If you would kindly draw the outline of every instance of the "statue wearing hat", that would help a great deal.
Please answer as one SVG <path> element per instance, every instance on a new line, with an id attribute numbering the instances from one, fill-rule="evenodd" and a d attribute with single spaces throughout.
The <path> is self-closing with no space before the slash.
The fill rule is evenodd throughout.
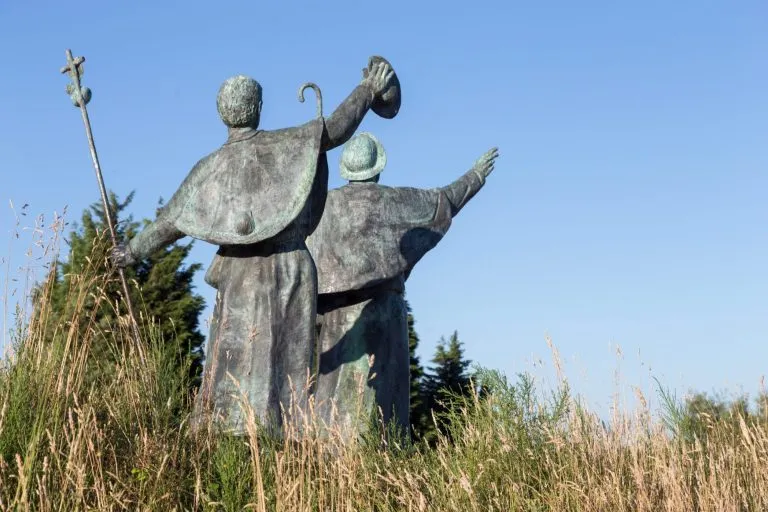
<path id="1" fill-rule="evenodd" d="M 317 228 L 306 241 L 318 270 L 319 373 L 317 377 L 316 408 L 325 422 L 349 436 L 359 434 L 368 426 L 371 416 L 380 408 L 384 423 L 392 421 L 402 429 L 409 429 L 409 349 L 404 284 L 416 263 L 441 240 L 450 227 L 452 219 L 481 188 L 492 171 L 498 152 L 495 147 L 483 155 L 467 173 L 446 187 L 430 189 L 382 186 L 377 183 L 386 163 L 386 154 L 378 140 L 369 133 L 361 133 L 350 140 L 344 147 L 341 158 L 341 176 L 350 182 L 346 185 L 328 192 L 324 214 Z"/>
<path id="2" fill-rule="evenodd" d="M 271 131 L 259 130 L 262 92 L 259 82 L 241 75 L 226 80 L 218 92 L 217 109 L 228 130 L 227 142 L 196 164 L 167 205 L 160 210 L 156 220 L 126 245 L 115 249 L 112 255 L 119 265 L 131 264 L 186 235 L 220 246 L 205 279 L 218 292 L 208 341 L 203 383 L 196 407 L 196 422 L 204 411 L 213 413 L 235 432 L 244 432 L 244 417 L 238 399 L 244 395 L 258 419 L 278 427 L 282 420 L 281 408 L 290 413 L 291 404 L 303 411 L 308 396 L 304 388 L 314 360 L 317 283 L 316 268 L 304 240 L 314 230 L 325 206 L 328 174 L 326 152 L 348 141 L 370 108 L 385 119 L 396 116 L 400 103 L 399 82 L 387 60 L 372 56 L 359 84 L 328 119 L 322 117 L 322 105 L 318 87 L 310 83 L 301 88 L 312 86 L 318 95 L 318 118 L 297 127 Z"/>

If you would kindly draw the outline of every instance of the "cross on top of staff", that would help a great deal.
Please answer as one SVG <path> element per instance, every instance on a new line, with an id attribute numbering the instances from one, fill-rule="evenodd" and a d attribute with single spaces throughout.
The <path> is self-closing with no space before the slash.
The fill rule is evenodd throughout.
<path id="1" fill-rule="evenodd" d="M 73 78 L 77 82 L 79 82 L 79 77 L 83 74 L 82 65 L 85 61 L 84 57 L 80 56 L 76 58 L 73 58 L 71 50 L 68 49 L 66 52 L 67 60 L 67 65 L 61 68 L 61 73 L 64 74 L 69 73 Z"/>

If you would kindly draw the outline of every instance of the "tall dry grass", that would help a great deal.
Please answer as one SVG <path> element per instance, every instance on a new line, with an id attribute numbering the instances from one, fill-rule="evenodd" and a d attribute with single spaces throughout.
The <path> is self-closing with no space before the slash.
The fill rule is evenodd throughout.
<path id="1" fill-rule="evenodd" d="M 151 322 L 143 321 L 146 362 L 140 362 L 126 321 L 109 325 L 98 324 L 82 304 L 111 300 L 102 292 L 107 277 L 88 271 L 73 280 L 69 291 L 70 317 L 52 327 L 47 285 L 43 285 L 29 322 L 16 322 L 13 352 L 0 371 L 0 510 L 93 510 L 422 511 L 555 510 L 578 511 L 715 511 L 768 510 L 768 432 L 764 423 L 752 421 L 712 422 L 702 438 L 677 435 L 641 405 L 605 424 L 570 395 L 566 381 L 545 395 L 525 374 L 512 384 L 496 372 L 483 372 L 483 393 L 461 401 L 445 418 L 438 418 L 442 428 L 436 446 L 402 444 L 375 435 L 345 445 L 336 437 L 320 437 L 311 416 L 298 428 L 289 428 L 282 439 L 271 437 L 258 426 L 251 412 L 246 436 L 224 435 L 208 424 L 194 434 L 189 430 L 190 404 L 187 375 L 157 336 Z M 97 381 L 89 379 L 89 365 L 93 365 L 94 339 L 101 339 L 109 329 L 110 371 L 100 372 Z"/>

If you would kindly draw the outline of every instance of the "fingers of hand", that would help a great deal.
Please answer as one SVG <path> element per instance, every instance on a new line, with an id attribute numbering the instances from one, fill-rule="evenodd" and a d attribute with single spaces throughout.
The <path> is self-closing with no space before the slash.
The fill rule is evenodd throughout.
<path id="1" fill-rule="evenodd" d="M 377 63 L 373 65 L 368 76 L 369 83 L 377 90 L 381 88 L 382 75 L 382 63 Z"/>
<path id="2" fill-rule="evenodd" d="M 371 66 L 365 69 L 364 70 L 364 79 L 368 81 L 371 81 L 375 79 L 377 71 L 377 65 L 376 63 Z"/>
<path id="3" fill-rule="evenodd" d="M 382 63 L 379 69 L 378 78 L 379 83 L 383 85 L 386 81 L 386 77 L 388 73 L 388 67 L 386 64 Z"/>

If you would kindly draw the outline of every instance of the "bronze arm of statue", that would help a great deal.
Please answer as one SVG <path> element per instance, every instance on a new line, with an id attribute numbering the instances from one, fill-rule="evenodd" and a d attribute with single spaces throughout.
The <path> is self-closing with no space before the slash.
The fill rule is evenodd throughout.
<path id="1" fill-rule="evenodd" d="M 387 62 L 376 62 L 372 67 L 370 71 L 353 91 L 325 121 L 325 128 L 321 143 L 321 151 L 325 152 L 340 146 L 349 140 L 356 131 L 373 102 L 386 88 L 394 75 L 394 71 Z"/>
<path id="2" fill-rule="evenodd" d="M 185 236 L 185 234 L 177 229 L 170 223 L 164 220 L 161 216 L 154 222 L 149 225 L 131 240 L 129 244 L 115 247 L 112 251 L 112 258 L 115 263 L 121 266 L 125 266 L 132 265 L 140 261 L 159 249 L 171 244 Z"/>
<path id="3" fill-rule="evenodd" d="M 445 194 L 451 206 L 451 213 L 454 217 L 466 204 L 483 186 L 487 177 L 493 172 L 494 168 L 495 160 L 498 156 L 498 148 L 492 148 L 480 157 L 469 171 L 448 186 L 438 189 Z"/>

